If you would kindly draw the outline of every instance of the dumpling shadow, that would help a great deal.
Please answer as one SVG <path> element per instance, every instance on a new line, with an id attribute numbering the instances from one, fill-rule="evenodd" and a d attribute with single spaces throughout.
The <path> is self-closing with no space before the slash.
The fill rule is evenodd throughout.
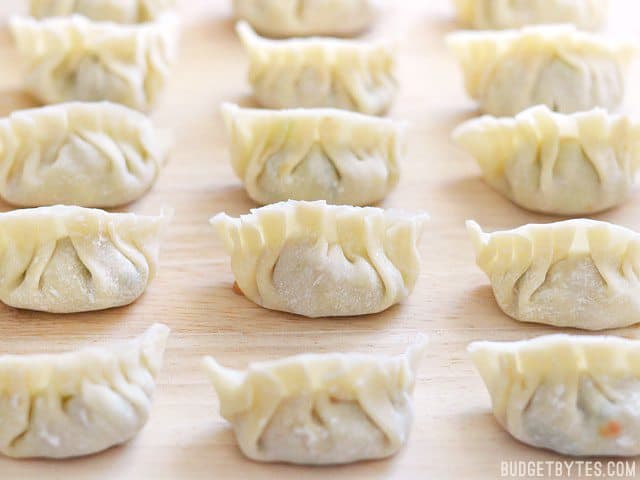
<path id="1" fill-rule="evenodd" d="M 243 108 L 251 108 L 258 109 L 262 108 L 253 95 L 249 93 L 245 93 L 230 97 L 227 102 L 235 104 Z"/>
<path id="2" fill-rule="evenodd" d="M 7 89 L 0 91 L 0 116 L 5 117 L 16 111 L 34 108 L 42 106 L 42 104 L 34 97 L 24 90 L 12 88 L 13 89 Z"/>

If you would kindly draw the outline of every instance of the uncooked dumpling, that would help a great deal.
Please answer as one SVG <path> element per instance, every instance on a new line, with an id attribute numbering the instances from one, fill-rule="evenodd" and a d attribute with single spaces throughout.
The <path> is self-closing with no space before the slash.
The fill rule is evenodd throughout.
<path id="1" fill-rule="evenodd" d="M 462 67 L 467 91 L 470 97 L 477 101 L 483 112 L 501 117 L 514 115 L 532 106 L 542 104 L 557 112 L 572 113 L 600 107 L 613 111 L 621 105 L 625 94 L 625 75 L 631 59 L 636 54 L 636 43 L 617 41 L 604 36 L 577 31 L 575 27 L 546 25 L 502 32 L 459 32 L 450 35 L 446 41 Z"/>
<path id="2" fill-rule="evenodd" d="M 127 23 L 131 24 L 148 22 L 157 20 L 164 13 L 175 7 L 175 0 L 30 0 L 30 15 L 37 18 L 64 16 L 75 14 L 80 14 L 94 21 L 110 21 L 118 23 Z"/>
<path id="3" fill-rule="evenodd" d="M 502 29 L 517 28 L 535 24 L 571 23 L 581 29 L 588 30 L 596 30 L 602 27 L 606 20 L 609 7 L 609 0 L 453 0 L 457 13 L 459 21 L 466 27 L 481 29 Z"/>
<path id="4" fill-rule="evenodd" d="M 464 123 L 453 134 L 453 139 L 475 157 L 488 184 L 518 205 L 533 211 L 561 215 L 587 215 L 611 208 L 625 201 L 632 192 L 640 165 L 640 125 L 626 116 L 610 114 L 600 109 L 568 115 L 553 113 L 545 106 L 538 106 L 525 111 L 512 118 L 495 118 L 487 116 Z"/>
<path id="5" fill-rule="evenodd" d="M 273 37 L 318 36 L 350 36 L 355 35 L 369 28 L 377 19 L 380 9 L 379 0 L 232 0 L 236 18 L 246 20 L 255 30 L 264 35 Z"/>
<path id="6" fill-rule="evenodd" d="M 149 418 L 156 377 L 161 367 L 169 328 L 161 324 L 155 324 L 142 336 L 127 343 L 110 347 L 89 347 L 78 351 L 58 354 L 20 355 L 0 355 L 0 452 L 11 457 L 26 458 L 31 457 L 64 458 L 89 455 L 128 441 L 141 430 Z"/>
<path id="7" fill-rule="evenodd" d="M 231 257 L 231 264 L 238 286 L 249 299 L 266 308 L 294 313 L 310 317 L 359 315 L 380 312 L 407 298 L 414 288 L 420 269 L 418 243 L 427 220 L 424 214 L 415 215 L 369 207 L 331 206 L 322 201 L 313 202 L 287 201 L 252 210 L 250 214 L 235 219 L 221 212 L 211 220 Z"/>
<path id="8" fill-rule="evenodd" d="M 579 219 L 548 224 L 528 225 L 512 230 L 485 234 L 475 222 L 466 222 L 474 246 L 478 265 L 490 279 L 497 302 L 505 313 L 517 320 L 591 330 L 598 330 L 624 327 L 640 322 L 640 234 L 620 226 L 593 220 Z"/>
<path id="9" fill-rule="evenodd" d="M 586 456 L 640 456 L 640 416 L 638 412 L 640 396 L 640 342 L 616 337 L 552 335 L 529 340 L 514 342 L 474 342 L 468 347 L 471 357 L 491 396 L 494 414 L 501 425 L 514 437 L 527 444 L 556 451 L 565 455 Z"/>
<path id="10" fill-rule="evenodd" d="M 212 357 L 207 357 L 204 364 L 217 392 L 222 416 L 233 424 L 237 440 L 244 454 L 254 460 L 270 462 L 281 461 L 300 464 L 342 464 L 368 459 L 382 458 L 395 454 L 407 441 L 413 420 L 412 395 L 419 364 L 426 348 L 426 338 L 420 337 L 405 355 L 393 357 L 349 353 L 305 354 L 269 362 L 251 364 L 246 372 L 221 367 Z"/>
<path id="11" fill-rule="evenodd" d="M 398 86 L 394 75 L 395 67 L 395 53 L 388 44 L 380 42 L 345 40 L 326 38 L 271 40 L 257 36 L 246 22 L 238 22 L 237 31 L 248 53 L 250 62 L 249 79 L 256 99 L 263 107 L 276 109 L 297 108 L 339 108 L 372 115 L 383 115 L 390 107 L 395 97 Z"/>
<path id="12" fill-rule="evenodd" d="M 257 203 L 266 204 L 289 200 L 325 200 L 333 204 L 367 205 L 381 201 L 398 183 L 400 163 L 404 158 L 406 147 L 405 125 L 399 122 L 333 109 L 307 109 L 277 111 L 240 108 L 226 103 L 222 110 L 230 140 L 232 165 L 237 175 L 243 180 L 248 193 Z"/>
<path id="13" fill-rule="evenodd" d="M 123 25 L 110 22 L 93 22 L 80 15 L 39 20 L 31 18 L 14 17 L 11 21 L 11 29 L 16 45 L 25 65 L 25 85 L 28 91 L 43 103 L 60 103 L 70 101 L 110 101 L 122 104 L 141 111 L 149 111 L 154 107 L 167 83 L 172 65 L 176 55 L 179 31 L 176 16 L 168 12 L 155 22 L 138 25 Z"/>
<path id="14" fill-rule="evenodd" d="M 0 213 L 0 300 L 6 304 L 18 308 L 59 313 L 67 313 L 98 310 L 129 304 L 141 296 L 156 274 L 160 239 L 169 221 L 169 216 L 142 216 L 131 213 L 108 213 L 100 210 L 69 206 L 54 206 Z"/>
<path id="15" fill-rule="evenodd" d="M 120 105 L 105 103 L 68 103 L 37 109 L 17 111 L 0 121 L 0 196 L 9 203 L 22 207 L 67 204 L 89 207 L 113 207 L 130 203 L 144 194 L 155 182 L 167 156 L 168 142 L 145 115 Z"/>

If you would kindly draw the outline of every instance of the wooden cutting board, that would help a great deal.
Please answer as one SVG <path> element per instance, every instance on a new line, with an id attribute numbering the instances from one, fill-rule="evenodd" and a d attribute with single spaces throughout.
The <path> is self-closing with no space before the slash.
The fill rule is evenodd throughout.
<path id="1" fill-rule="evenodd" d="M 230 168 L 225 135 L 218 108 L 223 100 L 252 105 L 246 79 L 247 60 L 233 30 L 228 0 L 179 0 L 185 18 L 182 51 L 167 94 L 154 117 L 160 126 L 173 129 L 175 147 L 171 162 L 150 194 L 127 209 L 137 212 L 157 214 L 162 206 L 172 206 L 177 212 L 163 250 L 159 275 L 144 296 L 132 306 L 102 312 L 62 316 L 19 311 L 0 305 L 0 352 L 5 353 L 57 352 L 92 344 L 104 344 L 137 335 L 156 320 L 170 325 L 172 331 L 150 421 L 140 435 L 128 444 L 91 457 L 68 461 L 16 461 L 0 457 L 0 479 L 283 479 L 315 478 L 350 479 L 398 478 L 409 479 L 499 478 L 502 460 L 556 460 L 562 457 L 520 444 L 499 428 L 490 411 L 489 398 L 464 349 L 473 339 L 516 340 L 558 331 L 548 327 L 518 323 L 500 313 L 487 281 L 476 265 L 464 227 L 465 219 L 475 219 L 488 229 L 512 227 L 531 222 L 549 222 L 555 218 L 531 214 L 511 204 L 484 184 L 473 161 L 450 144 L 449 133 L 460 122 L 478 114 L 464 94 L 460 72 L 444 46 L 443 35 L 456 29 L 448 0 L 390 1 L 381 24 L 369 35 L 392 38 L 398 43 L 400 94 L 391 116 L 411 122 L 409 151 L 400 185 L 382 206 L 429 212 L 433 219 L 422 244 L 423 270 L 414 293 L 406 302 L 379 315 L 338 320 L 308 319 L 261 309 L 232 291 L 233 278 L 227 258 L 208 224 L 209 217 L 222 210 L 237 216 L 254 206 Z M 242 457 L 228 424 L 219 416 L 217 399 L 200 367 L 200 357 L 208 353 L 231 367 L 244 367 L 250 362 L 305 352 L 353 351 L 391 353 L 402 352 L 418 331 L 430 336 L 430 346 L 415 388 L 415 424 L 408 444 L 395 458 L 340 467 L 312 468 L 254 463 Z M 33 105 L 20 89 L 19 63 L 5 28 L 0 35 L 0 115 Z M 633 0 L 615 0 L 611 31 L 631 34 L 637 26 L 640 4 Z M 596 217 L 640 230 L 640 195 L 636 195 L 624 206 Z M 16 2 L 1 2 L 0 13 L 5 19 L 12 11 Z M 630 91 L 627 108 L 640 105 L 638 92 Z M 616 332 L 629 337 L 638 336 L 636 327 Z"/>

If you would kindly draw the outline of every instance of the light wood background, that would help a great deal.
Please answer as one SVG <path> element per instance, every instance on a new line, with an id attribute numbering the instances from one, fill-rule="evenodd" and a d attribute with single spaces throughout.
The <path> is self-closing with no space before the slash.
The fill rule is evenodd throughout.
<path id="1" fill-rule="evenodd" d="M 443 35 L 455 29 L 448 0 L 390 1 L 381 24 L 370 34 L 394 39 L 398 44 L 401 91 L 391 116 L 411 122 L 409 153 L 399 187 L 382 206 L 427 211 L 434 217 L 424 239 L 422 272 L 415 291 L 406 302 L 379 315 L 338 320 L 308 319 L 261 309 L 232 291 L 233 278 L 228 260 L 208 224 L 208 218 L 221 210 L 236 215 L 254 207 L 230 168 L 225 137 L 218 107 L 225 100 L 251 105 L 250 91 L 246 83 L 246 59 L 233 31 L 228 0 L 179 0 L 185 19 L 182 52 L 165 99 L 154 116 L 160 126 L 173 128 L 176 147 L 170 164 L 151 193 L 128 209 L 138 212 L 157 213 L 164 204 L 175 208 L 176 216 L 163 249 L 159 275 L 146 294 L 132 306 L 103 312 L 62 316 L 18 311 L 0 305 L 0 351 L 14 353 L 57 351 L 133 337 L 158 320 L 173 328 L 150 421 L 140 435 L 128 444 L 91 457 L 61 462 L 0 460 L 0 479 L 258 479 L 499 478 L 501 460 L 554 460 L 562 457 L 520 444 L 499 427 L 491 414 L 489 399 L 464 350 L 469 342 L 480 339 L 517 340 L 557 331 L 543 326 L 517 323 L 500 312 L 487 281 L 476 265 L 463 225 L 466 219 L 475 219 L 488 229 L 507 228 L 531 222 L 548 222 L 554 218 L 531 214 L 513 205 L 482 183 L 474 162 L 449 143 L 449 132 L 460 122 L 475 115 L 474 105 L 466 98 L 456 64 L 444 48 Z M 312 468 L 252 463 L 240 454 L 228 424 L 219 416 L 215 394 L 200 368 L 200 358 L 207 353 L 232 367 L 243 367 L 249 362 L 305 352 L 353 351 L 400 353 L 418 331 L 429 334 L 431 346 L 420 373 L 415 392 L 415 425 L 408 445 L 395 458 L 340 467 Z M 0 34 L 0 115 L 32 105 L 20 89 L 18 62 L 5 29 Z M 615 0 L 611 31 L 632 34 L 637 27 L 640 4 L 633 0 Z M 635 195 L 626 205 L 597 217 L 640 230 L 639 195 Z M 639 76 L 633 71 L 628 106 L 640 105 L 635 89 Z M 0 2 L 2 19 L 19 10 L 17 2 Z M 617 333 L 636 337 L 635 327 Z"/>

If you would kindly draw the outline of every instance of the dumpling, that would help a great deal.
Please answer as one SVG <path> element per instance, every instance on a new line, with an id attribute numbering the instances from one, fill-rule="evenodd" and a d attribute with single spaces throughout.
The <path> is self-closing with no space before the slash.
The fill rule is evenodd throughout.
<path id="1" fill-rule="evenodd" d="M 64 16 L 75 14 L 80 14 L 94 21 L 108 21 L 132 24 L 153 21 L 175 6 L 175 0 L 30 0 L 30 15 L 37 18 Z"/>
<path id="2" fill-rule="evenodd" d="M 407 441 L 413 420 L 412 396 L 417 370 L 426 348 L 426 338 L 422 336 L 404 355 L 393 357 L 349 353 L 305 354 L 268 362 L 251 364 L 246 372 L 221 367 L 212 357 L 206 357 L 204 365 L 218 395 L 222 417 L 232 423 L 241 450 L 248 457 L 257 461 L 320 465 L 325 464 L 342 464 L 368 459 L 384 458 L 396 453 Z"/>
<path id="3" fill-rule="evenodd" d="M 419 274 L 420 262 L 418 243 L 428 217 L 424 214 L 412 215 L 369 207 L 331 206 L 322 201 L 313 202 L 287 201 L 252 210 L 250 214 L 233 219 L 222 212 L 210 220 L 231 256 L 231 263 L 238 287 L 253 302 L 266 308 L 310 317 L 363 315 L 382 311 L 403 300 L 412 292 Z"/>
<path id="4" fill-rule="evenodd" d="M 148 191 L 156 180 L 168 154 L 168 143 L 147 117 L 138 112 L 119 105 L 105 103 L 72 103 L 15 112 L 0 122 L 0 196 L 9 203 L 20 206 L 38 206 L 58 204 L 70 204 L 89 207 L 114 207 L 132 202 Z"/>
<path id="5" fill-rule="evenodd" d="M 450 35 L 446 41 L 462 67 L 467 91 L 485 113 L 500 116 L 514 115 L 529 107 L 541 104 L 561 113 L 570 113 L 587 110 L 597 107 L 614 110 L 622 103 L 625 92 L 625 72 L 637 48 L 630 43 L 612 40 L 606 37 L 578 31 L 574 27 L 565 25 L 528 27 L 517 31 L 491 32 L 459 32 Z"/>
<path id="6" fill-rule="evenodd" d="M 549 224 L 524 226 L 513 230 L 486 234 L 473 220 L 466 223 L 475 248 L 478 265 L 490 279 L 497 302 L 506 314 L 521 321 L 593 330 L 625 327 L 640 322 L 640 234 L 625 228 L 604 222 L 580 219 Z"/>
<path id="7" fill-rule="evenodd" d="M 112 347 L 89 347 L 78 351 L 58 354 L 20 355 L 0 355 L 0 452 L 7 456 L 22 458 L 31 457 L 64 458 L 89 455 L 128 441 L 142 429 L 148 420 L 155 388 L 155 378 L 161 369 L 169 328 L 161 324 L 155 324 L 140 337 L 127 343 Z"/>
<path id="8" fill-rule="evenodd" d="M 178 38 L 178 28 L 176 18 L 173 14 L 167 14 L 157 21 L 141 25 L 122 25 L 109 22 L 93 22 L 80 15 L 39 20 L 30 18 L 14 17 L 10 24 L 13 37 L 25 65 L 25 85 L 28 91 L 43 103 L 60 103 L 68 101 L 97 101 L 106 100 L 122 104 L 141 111 L 149 111 L 156 103 L 168 80 L 170 69 L 176 54 Z"/>
<path id="9" fill-rule="evenodd" d="M 454 0 L 459 21 L 466 27 L 481 29 L 502 29 L 517 28 L 535 24 L 571 23 L 584 30 L 599 30 L 606 21 L 610 0 Z"/>
<path id="10" fill-rule="evenodd" d="M 399 164 L 406 152 L 405 124 L 393 121 L 340 110 L 324 109 L 272 111 L 240 108 L 234 105 L 224 104 L 222 110 L 230 139 L 232 166 L 238 177 L 242 179 L 251 198 L 262 205 L 290 199 L 301 200 L 325 200 L 334 204 L 367 205 L 381 201 L 396 186 L 399 176 Z"/>
<path id="11" fill-rule="evenodd" d="M 600 109 L 568 115 L 553 113 L 545 106 L 538 106 L 525 111 L 512 118 L 484 117 L 466 122 L 453 133 L 453 139 L 475 157 L 488 184 L 518 205 L 527 209 L 550 214 L 569 215 L 583 215 L 595 213 L 616 206 L 628 198 L 633 189 L 640 164 L 640 125 L 625 116 L 608 114 L 605 110 Z"/>
<path id="12" fill-rule="evenodd" d="M 302 1 L 298 0 L 233 0 L 233 6 L 236 17 L 247 21 L 259 32 L 264 35 L 274 37 L 308 36 L 312 35 L 325 36 L 351 36 L 356 35 L 369 28 L 377 19 L 380 9 L 379 0 L 306 0 Z"/>
<path id="13" fill-rule="evenodd" d="M 346 109 L 372 115 L 383 115 L 390 107 L 396 94 L 398 85 L 394 75 L 395 61 L 393 49 L 385 43 L 322 38 L 270 40 L 257 36 L 246 22 L 239 22 L 236 29 L 248 53 L 250 65 L 249 80 L 257 100 L 263 107 L 276 109 L 325 107 Z"/>
<path id="14" fill-rule="evenodd" d="M 160 238 L 169 221 L 169 215 L 143 216 L 130 213 L 109 213 L 99 210 L 68 206 L 51 206 L 0 213 L 0 300 L 11 307 L 59 313 L 67 313 L 98 310 L 130 304 L 141 296 L 155 275 L 157 268 Z"/>
<path id="15" fill-rule="evenodd" d="M 501 425 L 514 437 L 527 444 L 556 451 L 565 455 L 588 456 L 635 456 L 640 454 L 640 416 L 638 412 L 638 400 L 640 396 L 640 342 L 617 337 L 556 335 L 549 335 L 530 340 L 514 342 L 474 342 L 468 347 L 471 357 L 491 396 L 494 414 Z"/>

